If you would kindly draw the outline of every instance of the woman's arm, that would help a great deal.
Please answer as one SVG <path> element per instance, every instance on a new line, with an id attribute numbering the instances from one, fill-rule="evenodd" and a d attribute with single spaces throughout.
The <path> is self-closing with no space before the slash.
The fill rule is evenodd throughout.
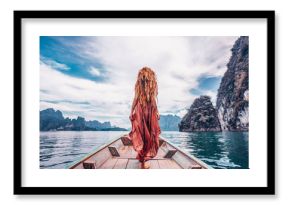
<path id="1" fill-rule="evenodd" d="M 157 105 L 157 101 L 155 99 L 156 112 L 158 121 L 160 118 L 160 116 Z"/>

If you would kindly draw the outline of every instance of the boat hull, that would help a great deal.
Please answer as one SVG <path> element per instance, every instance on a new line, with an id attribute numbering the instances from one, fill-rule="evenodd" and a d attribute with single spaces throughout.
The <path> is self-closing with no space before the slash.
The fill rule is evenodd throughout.
<path id="1" fill-rule="evenodd" d="M 78 160 L 67 168 L 72 169 L 141 169 L 145 167 L 136 159 L 137 154 L 132 145 L 132 143 L 128 136 L 129 135 L 124 135 L 97 149 L 92 152 L 83 158 Z M 149 169 L 211 169 L 211 167 L 203 162 L 197 158 L 183 151 L 165 139 L 160 136 L 160 146 L 157 155 L 153 158 L 148 161 Z"/>

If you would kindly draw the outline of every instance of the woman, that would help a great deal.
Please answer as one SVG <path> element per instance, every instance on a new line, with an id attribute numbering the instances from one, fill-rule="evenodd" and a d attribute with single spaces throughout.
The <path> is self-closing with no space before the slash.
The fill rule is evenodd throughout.
<path id="1" fill-rule="evenodd" d="M 134 149 L 137 153 L 136 157 L 141 163 L 142 168 L 149 168 L 149 164 L 147 161 L 151 158 L 155 157 L 157 154 L 159 146 L 159 134 L 161 133 L 158 120 L 159 120 L 159 115 L 157 107 L 157 100 L 158 88 L 157 83 L 156 76 L 153 70 L 148 67 L 144 67 L 139 71 L 137 80 L 135 86 L 135 96 L 132 105 L 131 111 L 130 118 L 132 125 L 132 129 L 129 135 L 132 141 Z"/>

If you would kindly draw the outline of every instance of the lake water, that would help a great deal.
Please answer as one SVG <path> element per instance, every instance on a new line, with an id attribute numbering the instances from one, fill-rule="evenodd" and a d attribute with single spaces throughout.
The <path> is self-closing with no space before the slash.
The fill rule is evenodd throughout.
<path id="1" fill-rule="evenodd" d="M 197 157 L 214 168 L 231 169 L 245 169 L 249 168 L 248 161 L 248 132 L 200 132 L 192 133 L 166 131 L 162 132 L 162 136 L 185 151 Z M 56 132 L 40 132 L 40 168 L 65 168 L 70 164 L 76 160 L 79 159 L 98 147 L 128 132 L 106 131 L 101 132 L 91 131 L 60 131 Z"/>

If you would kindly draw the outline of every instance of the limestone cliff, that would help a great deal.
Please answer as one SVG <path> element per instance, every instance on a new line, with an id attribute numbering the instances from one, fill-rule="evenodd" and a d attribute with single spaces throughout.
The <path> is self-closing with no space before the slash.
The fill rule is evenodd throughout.
<path id="1" fill-rule="evenodd" d="M 222 130 L 237 131 L 247 131 L 249 126 L 249 109 L 248 111 L 249 103 L 249 76 L 248 72 L 249 66 L 249 41 L 248 37 L 240 37 L 235 43 L 232 49 L 232 55 L 227 66 L 227 70 L 222 78 L 220 86 L 218 92 L 216 106 L 218 112 L 218 116 L 221 126 Z"/>

